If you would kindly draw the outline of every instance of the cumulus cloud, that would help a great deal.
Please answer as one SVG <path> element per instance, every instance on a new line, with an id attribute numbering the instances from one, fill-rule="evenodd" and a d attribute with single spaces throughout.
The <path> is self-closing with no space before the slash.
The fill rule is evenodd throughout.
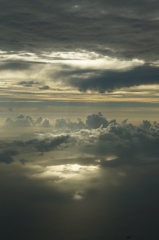
<path id="1" fill-rule="evenodd" d="M 29 116 L 20 115 L 14 118 L 10 118 L 6 119 L 5 124 L 7 127 L 30 127 L 34 125 L 34 123 L 33 119 Z"/>
<path id="2" fill-rule="evenodd" d="M 113 122 L 109 124 L 106 128 L 99 128 L 95 130 L 82 130 L 81 133 L 84 136 L 82 140 L 83 142 L 83 146 L 81 145 L 84 151 L 91 154 L 95 154 L 101 161 L 102 166 L 109 166 L 130 165 L 134 165 L 159 164 L 157 156 L 159 155 L 159 152 L 157 146 L 159 143 L 159 124 L 155 123 L 151 124 L 145 120 L 141 126 L 134 126 L 131 124 L 127 124 L 125 120 L 121 123 L 117 123 Z"/>
<path id="3" fill-rule="evenodd" d="M 72 159 L 68 157 L 67 160 L 62 157 L 59 163 L 61 164 L 66 163 L 79 163 L 84 165 L 86 161 L 87 164 L 99 165 L 102 167 L 113 167 L 137 165 L 155 165 L 159 163 L 157 158 L 159 154 L 158 146 L 159 142 L 159 125 L 156 121 L 153 124 L 146 120 L 139 126 L 135 126 L 124 119 L 120 124 L 115 120 L 108 121 L 100 112 L 97 114 L 88 115 L 85 123 L 79 119 L 78 122 L 71 122 L 71 120 L 65 119 L 56 119 L 55 128 L 52 128 L 50 133 L 37 134 L 27 141 L 16 141 L 6 146 L 13 147 L 10 149 L 19 150 L 19 152 L 27 151 L 28 148 L 31 153 L 40 152 L 48 152 L 52 151 L 63 144 L 65 144 L 67 151 L 73 151 L 75 155 L 77 154 L 81 154 L 80 160 L 75 157 Z M 31 117 L 24 118 L 24 116 L 18 116 L 16 125 L 23 127 L 26 126 L 34 126 L 38 125 L 46 128 L 46 132 L 49 125 L 48 120 L 40 117 L 34 122 Z M 9 125 L 15 126 L 15 123 L 9 122 L 12 120 L 8 119 Z M 91 156 L 87 156 L 88 153 Z"/>
<path id="4" fill-rule="evenodd" d="M 88 116 L 86 122 L 87 126 L 90 128 L 99 128 L 100 126 L 104 127 L 104 128 L 108 126 L 108 122 L 103 116 L 100 112 L 97 114 L 93 114 Z"/>
<path id="5" fill-rule="evenodd" d="M 57 119 L 55 125 L 56 128 L 61 128 L 59 129 L 64 128 L 66 128 L 74 130 L 77 129 L 82 129 L 87 127 L 84 122 L 80 119 L 78 119 L 78 122 L 73 122 L 69 119 L 60 118 L 62 119 Z"/>
<path id="6" fill-rule="evenodd" d="M 37 126 L 41 127 L 48 128 L 51 126 L 50 123 L 49 119 L 44 118 L 40 117 L 36 120 L 35 121 L 32 117 L 28 116 L 20 115 L 19 116 L 12 118 L 14 117 L 10 117 L 6 119 L 5 124 L 6 127 L 10 127 L 14 128 L 14 127 L 18 128 L 21 127 L 21 128 Z"/>
<path id="7" fill-rule="evenodd" d="M 73 122 L 69 119 L 63 119 L 65 118 L 58 119 L 56 120 L 55 127 L 58 128 L 67 128 L 73 130 L 84 129 L 88 128 L 93 129 L 101 127 L 99 126 L 106 127 L 108 126 L 108 122 L 100 112 L 98 114 L 94 114 L 87 116 L 86 123 L 85 123 L 80 119 L 78 119 L 78 122 Z"/>

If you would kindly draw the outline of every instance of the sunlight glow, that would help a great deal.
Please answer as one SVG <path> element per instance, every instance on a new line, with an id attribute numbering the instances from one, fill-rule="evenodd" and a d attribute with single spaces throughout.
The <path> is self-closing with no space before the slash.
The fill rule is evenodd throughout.
<path id="1" fill-rule="evenodd" d="M 96 173 L 99 169 L 99 166 L 85 166 L 77 164 L 67 164 L 63 165 L 53 166 L 48 166 L 44 168 L 41 168 L 40 171 L 32 175 L 33 178 L 41 178 L 45 179 L 49 178 L 50 179 L 52 178 L 53 180 L 56 179 L 56 181 L 60 181 L 66 179 L 74 178 L 75 179 L 80 179 L 87 178 L 88 175 L 89 177 L 92 173 Z"/>

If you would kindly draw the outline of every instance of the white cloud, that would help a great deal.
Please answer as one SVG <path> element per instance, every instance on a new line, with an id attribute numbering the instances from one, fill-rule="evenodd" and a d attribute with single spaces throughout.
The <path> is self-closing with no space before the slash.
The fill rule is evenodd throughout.
<path id="1" fill-rule="evenodd" d="M 22 61 L 38 63 L 52 63 L 61 65 L 65 64 L 71 67 L 82 69 L 108 70 L 118 70 L 116 71 L 124 70 L 128 70 L 135 67 L 144 65 L 144 60 L 139 59 L 125 60 L 108 56 L 106 56 L 92 52 L 86 51 L 88 50 L 77 49 L 77 50 L 69 52 L 43 52 L 38 55 L 38 54 L 27 52 L 11 52 L 1 51 L 1 55 L 0 56 L 3 61 Z"/>

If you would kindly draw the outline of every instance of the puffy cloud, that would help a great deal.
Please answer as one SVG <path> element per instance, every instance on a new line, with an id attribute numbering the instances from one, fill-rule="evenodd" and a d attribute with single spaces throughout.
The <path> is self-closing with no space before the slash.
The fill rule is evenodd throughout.
<path id="1" fill-rule="evenodd" d="M 100 112 L 98 114 L 94 114 L 87 116 L 86 123 L 85 123 L 80 119 L 78 119 L 78 122 L 73 122 L 69 119 L 63 119 L 65 118 L 58 119 L 56 120 L 55 127 L 58 128 L 67 128 L 72 130 L 85 129 L 87 128 L 92 129 L 99 128 L 100 126 L 104 127 L 104 128 L 108 126 L 108 122 Z"/>
<path id="2" fill-rule="evenodd" d="M 20 115 L 15 118 L 10 118 L 6 119 L 5 124 L 7 127 L 30 127 L 34 125 L 34 123 L 33 119 L 29 116 Z"/>
<path id="3" fill-rule="evenodd" d="M 143 124 L 140 126 L 133 126 L 132 124 L 128 124 L 124 121 L 118 124 L 114 122 L 109 124 L 108 127 L 102 129 L 102 128 L 97 129 L 88 131 L 84 130 L 81 133 L 83 137 L 82 142 L 80 141 L 81 146 L 85 152 L 96 155 L 100 160 L 102 166 L 108 166 L 106 167 L 112 166 L 117 167 L 121 165 L 147 165 L 159 164 L 157 156 L 159 155 L 159 151 L 157 147 L 159 143 L 159 124 L 155 123 L 151 125 L 148 121 L 143 121 Z"/>
<path id="4" fill-rule="evenodd" d="M 86 126 L 81 119 L 78 119 L 78 122 L 73 122 L 69 119 L 60 118 L 62 119 L 57 119 L 55 125 L 56 128 L 61 128 L 59 129 L 64 128 L 66 128 L 74 130 L 86 128 Z"/>
<path id="5" fill-rule="evenodd" d="M 21 128 L 37 126 L 41 127 L 45 127 L 46 128 L 51 127 L 50 122 L 48 119 L 40 117 L 36 120 L 35 121 L 32 117 L 28 116 L 20 115 L 19 116 L 12 118 L 14 117 L 10 117 L 6 119 L 5 124 L 6 127 L 10 127 L 14 128 L 14 127 L 18 128 L 21 127 Z"/>
<path id="6" fill-rule="evenodd" d="M 108 122 L 103 116 L 100 112 L 97 114 L 93 114 L 88 116 L 86 122 L 87 126 L 90 128 L 99 128 L 101 126 L 105 127 L 104 128 L 108 126 Z"/>

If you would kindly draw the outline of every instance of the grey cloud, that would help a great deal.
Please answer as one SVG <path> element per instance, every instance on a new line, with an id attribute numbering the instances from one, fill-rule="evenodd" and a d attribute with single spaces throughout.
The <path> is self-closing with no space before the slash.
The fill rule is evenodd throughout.
<path id="1" fill-rule="evenodd" d="M 14 150 L 5 150 L 1 152 L 0 153 L 0 163 L 10 164 L 11 163 L 14 161 L 13 156 L 17 154 L 18 153 Z"/>
<path id="2" fill-rule="evenodd" d="M 22 81 L 17 84 L 22 85 L 28 87 L 32 87 L 34 85 L 40 84 L 36 81 L 30 80 L 32 81 Z"/>
<path id="3" fill-rule="evenodd" d="M 95 158 L 100 160 L 99 164 L 103 167 L 135 166 L 143 165 L 158 165 L 159 163 L 158 159 L 159 151 L 158 147 L 159 143 L 159 124 L 155 121 L 152 125 L 148 120 L 143 120 L 143 123 L 139 126 L 135 126 L 131 124 L 127 123 L 127 120 L 123 120 L 120 124 L 115 120 L 107 121 L 105 117 L 100 113 L 97 114 L 93 114 L 88 116 L 83 126 L 79 127 L 77 122 L 76 124 L 71 122 L 66 119 L 58 119 L 56 122 L 56 127 L 64 128 L 63 129 L 64 132 L 68 127 L 73 132 L 69 132 L 73 139 L 70 146 L 78 149 L 82 153 L 87 153 L 92 155 L 94 157 L 89 161 L 96 165 Z"/>
<path id="4" fill-rule="evenodd" d="M 16 156 L 15 161 L 16 161 L 20 154 L 23 157 L 20 159 L 19 160 L 20 163 L 24 165 L 30 161 L 30 160 L 25 158 L 29 152 L 30 155 L 31 153 L 33 157 L 35 153 L 36 154 L 41 154 L 52 151 L 56 150 L 60 147 L 61 150 L 66 147 L 69 143 L 70 142 L 71 143 L 72 141 L 69 135 L 63 135 L 56 137 L 46 138 L 42 140 L 36 139 L 31 139 L 26 141 L 22 140 L 16 140 L 8 142 L 9 141 L 1 141 L 0 145 L 1 149 L 0 156 L 0 163 L 4 163 L 9 164 L 13 162 L 14 161 L 13 157 Z"/>
<path id="5" fill-rule="evenodd" d="M 89 128 L 90 129 L 95 129 L 100 127 L 100 126 L 104 127 L 104 128 L 108 126 L 108 122 L 100 112 L 98 114 L 94 114 L 87 116 L 86 123 L 84 123 L 79 117 L 78 122 L 73 122 L 69 119 L 63 119 L 65 118 L 58 119 L 56 120 L 55 125 L 56 128 L 61 128 L 65 129 L 67 128 L 73 130 L 85 129 Z"/>
<path id="6" fill-rule="evenodd" d="M 158 148 L 159 140 L 159 124 L 155 123 L 151 125 L 148 121 L 143 121 L 142 125 L 138 127 L 132 125 L 125 122 L 119 123 L 121 124 L 115 123 L 111 124 L 106 128 L 95 133 L 94 134 L 95 138 L 90 137 L 88 139 L 85 151 L 91 153 L 96 154 L 98 158 L 100 155 L 101 161 L 101 165 L 109 167 L 109 166 L 116 167 L 122 165 L 148 165 L 159 164 L 158 158 L 159 152 Z M 117 158 L 110 160 L 106 160 L 108 156 L 113 156 L 117 156 Z"/>
<path id="7" fill-rule="evenodd" d="M 54 150 L 55 148 L 64 143 L 67 143 L 69 139 L 69 135 L 63 136 L 61 136 L 49 139 L 45 138 L 47 139 L 41 140 L 35 139 L 24 142 L 23 143 L 25 147 L 35 150 L 33 149 L 36 149 L 41 152 L 46 152 Z M 21 146 L 21 142 L 17 142 L 16 144 L 20 144 Z"/>
<path id="8" fill-rule="evenodd" d="M 55 127 L 58 128 L 66 128 L 74 130 L 77 129 L 75 130 L 79 129 L 82 129 L 87 127 L 84 122 L 80 119 L 78 119 L 78 122 L 73 122 L 69 119 L 60 118 L 62 119 L 57 119 L 55 123 Z"/>
<path id="9" fill-rule="evenodd" d="M 97 114 L 93 114 L 88 116 L 86 122 L 87 126 L 90 128 L 99 128 L 101 126 L 105 128 L 108 126 L 108 122 L 103 116 L 100 112 Z"/>
<path id="10" fill-rule="evenodd" d="M 20 115 L 15 118 L 10 118 L 6 119 L 5 124 L 7 127 L 30 127 L 34 125 L 34 123 L 33 119 L 29 116 Z"/>
<path id="11" fill-rule="evenodd" d="M 38 88 L 41 90 L 50 90 L 50 87 L 48 85 L 44 85 L 44 86 Z"/>
<path id="12" fill-rule="evenodd" d="M 90 90 L 102 92 L 109 91 L 116 89 L 124 88 L 134 86 L 153 84 L 159 84 L 159 68 L 155 67 L 145 66 L 141 66 L 143 67 L 137 67 L 131 70 L 127 71 L 110 71 L 110 70 L 99 72 L 98 70 L 95 75 L 94 73 L 92 76 L 86 78 L 82 78 L 79 73 L 78 77 L 72 77 L 71 75 L 65 79 L 68 83 L 69 84 L 76 87 L 81 91 L 85 91 Z"/>
<path id="13" fill-rule="evenodd" d="M 6 127 L 15 128 L 19 128 L 32 127 L 36 126 L 48 128 L 52 126 L 51 125 L 49 119 L 44 118 L 40 117 L 36 120 L 35 121 L 32 117 L 28 116 L 20 115 L 19 116 L 12 118 L 14 117 L 10 117 L 6 119 L 5 124 Z"/>
<path id="14" fill-rule="evenodd" d="M 49 128 L 50 127 L 50 123 L 48 119 L 44 119 L 41 125 L 42 127 Z"/>
<path id="15" fill-rule="evenodd" d="M 0 65 L 0 71 L 8 70 L 21 71 L 29 69 L 31 66 L 31 65 L 26 62 L 20 61 L 22 62 L 17 62 L 13 61 L 9 62 L 5 61 L 6 62 L 2 62 Z"/>
<path id="16" fill-rule="evenodd" d="M 1 2 L 0 23 L 2 37 L 0 42 L 1 48 L 15 50 L 29 50 L 36 51 L 50 49 L 70 50 L 80 48 L 112 54 L 112 51 L 104 50 L 106 48 L 113 48 L 119 55 L 130 58 L 135 57 L 149 59 L 157 59 L 159 33 L 158 30 L 159 24 L 157 19 L 158 15 L 159 4 L 158 1 L 123 1 L 119 5 L 119 1 L 80 1 L 80 3 L 72 1 L 64 1 L 62 0 L 57 2 L 53 1 L 27 1 L 21 0 L 20 5 L 18 0 L 13 3 L 8 0 Z M 80 7 L 75 8 L 76 4 Z"/>

